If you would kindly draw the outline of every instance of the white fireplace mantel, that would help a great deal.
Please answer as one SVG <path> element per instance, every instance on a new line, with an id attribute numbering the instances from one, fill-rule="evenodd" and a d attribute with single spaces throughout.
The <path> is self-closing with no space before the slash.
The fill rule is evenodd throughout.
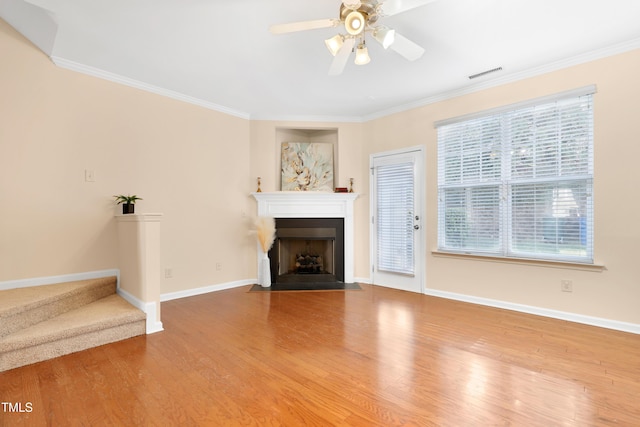
<path id="1" fill-rule="evenodd" d="M 302 192 L 292 191 L 282 191 L 280 192 L 257 192 L 251 193 L 258 203 L 258 216 L 266 216 L 276 218 L 344 218 L 344 267 L 345 283 L 354 283 L 354 215 L 353 204 L 359 193 Z"/>

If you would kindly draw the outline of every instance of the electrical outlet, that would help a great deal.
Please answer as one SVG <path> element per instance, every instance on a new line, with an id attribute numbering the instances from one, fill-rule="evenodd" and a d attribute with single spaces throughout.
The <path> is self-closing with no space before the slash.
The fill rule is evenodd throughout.
<path id="1" fill-rule="evenodd" d="M 564 279 L 566 280 L 561 280 L 561 291 L 564 292 L 572 292 L 572 284 L 573 286 L 572 280 L 568 280 Z"/>
<path id="2" fill-rule="evenodd" d="M 172 268 L 165 268 L 164 274 L 165 272 L 165 278 L 171 278 L 173 277 L 173 273 Z"/>

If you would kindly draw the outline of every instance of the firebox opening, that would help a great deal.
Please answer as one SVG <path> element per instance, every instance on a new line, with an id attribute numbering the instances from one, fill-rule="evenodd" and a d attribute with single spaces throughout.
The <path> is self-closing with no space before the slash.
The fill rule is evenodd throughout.
<path id="1" fill-rule="evenodd" d="M 334 247 L 335 237 L 308 239 L 286 238 L 278 238 L 277 244 L 279 245 L 279 281 L 287 281 L 292 280 L 299 281 L 303 280 L 322 281 L 336 281 L 336 277 L 333 270 L 334 264 Z"/>
<path id="2" fill-rule="evenodd" d="M 276 240 L 269 254 L 271 261 L 272 283 L 319 282 L 340 282 L 344 280 L 344 237 L 343 220 L 339 218 L 310 218 L 276 218 Z"/>

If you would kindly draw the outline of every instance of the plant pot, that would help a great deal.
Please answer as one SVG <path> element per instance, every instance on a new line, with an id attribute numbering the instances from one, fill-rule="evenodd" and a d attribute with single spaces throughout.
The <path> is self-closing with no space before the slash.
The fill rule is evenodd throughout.
<path id="1" fill-rule="evenodd" d="M 135 206 L 134 204 L 126 203 L 122 205 L 122 213 L 125 214 L 133 214 L 135 209 L 134 210 Z"/>

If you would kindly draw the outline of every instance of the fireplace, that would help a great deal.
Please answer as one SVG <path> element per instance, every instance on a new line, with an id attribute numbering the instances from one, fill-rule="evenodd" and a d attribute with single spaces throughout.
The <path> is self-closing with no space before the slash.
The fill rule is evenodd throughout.
<path id="1" fill-rule="evenodd" d="M 359 195 L 355 193 L 342 193 L 287 191 L 279 191 L 277 192 L 256 192 L 251 194 L 257 200 L 257 215 L 276 218 L 278 222 L 285 219 L 334 220 L 342 220 L 343 226 L 338 228 L 341 232 L 336 232 L 335 238 L 322 235 L 303 236 L 302 240 L 306 246 L 306 241 L 323 240 L 333 241 L 334 256 L 327 258 L 323 255 L 323 265 L 335 258 L 341 260 L 342 265 L 335 264 L 331 266 L 336 279 L 348 283 L 354 283 L 354 202 Z M 256 262 L 258 274 L 260 274 L 261 250 L 258 244 Z M 272 280 L 274 274 L 281 272 L 272 265 L 274 258 L 270 252 Z M 281 240 L 280 249 L 283 244 L 288 244 L 289 236 Z M 337 228 L 333 225 L 317 227 L 312 228 Z M 283 249 L 295 252 L 299 249 L 287 248 Z M 292 228 L 311 228 L 306 225 Z"/>
<path id="2" fill-rule="evenodd" d="M 322 282 L 344 282 L 344 218 L 276 218 L 276 238 L 273 246 L 269 253 L 271 265 L 271 283 Z"/>

